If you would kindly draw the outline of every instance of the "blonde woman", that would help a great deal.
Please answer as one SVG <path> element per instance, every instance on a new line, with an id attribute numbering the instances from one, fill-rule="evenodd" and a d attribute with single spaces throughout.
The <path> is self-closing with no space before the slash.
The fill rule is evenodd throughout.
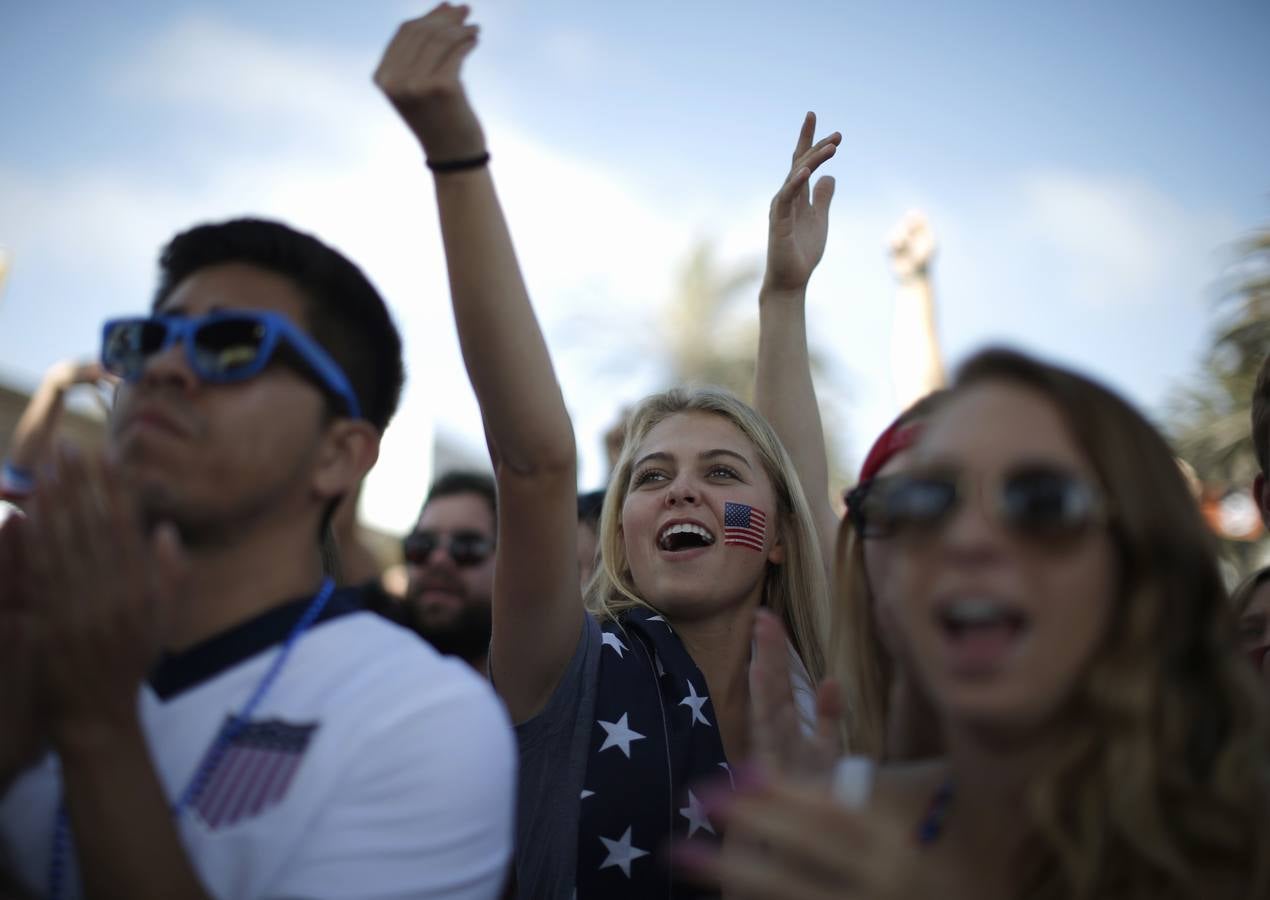
<path id="1" fill-rule="evenodd" d="M 655 853 L 673 836 L 708 836 L 717 830 L 689 788 L 705 777 L 718 777 L 749 754 L 749 659 L 754 611 L 765 605 L 784 622 L 808 684 L 823 673 L 823 655 L 818 643 L 826 602 L 824 564 L 791 462 L 766 423 L 738 400 L 718 391 L 673 391 L 650 398 L 634 409 L 601 517 L 602 568 L 590 585 L 591 615 L 586 613 L 579 585 L 576 539 L 576 465 L 573 433 L 543 338 L 535 319 L 491 180 L 484 134 L 460 84 L 459 69 L 477 39 L 466 8 L 444 5 L 401 27 L 386 52 L 375 79 L 420 141 L 435 182 L 457 329 L 472 384 L 482 410 L 498 480 L 499 513 L 490 671 L 519 729 L 521 784 L 516 875 L 519 895 L 534 898 L 690 896 Z"/>

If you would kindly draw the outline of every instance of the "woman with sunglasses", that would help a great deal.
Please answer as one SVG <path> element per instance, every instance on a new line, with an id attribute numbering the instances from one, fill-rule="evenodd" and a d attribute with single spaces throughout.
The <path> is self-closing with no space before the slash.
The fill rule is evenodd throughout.
<path id="1" fill-rule="evenodd" d="M 1217 898 L 1270 897 L 1270 761 L 1265 700 L 1239 653 L 1210 535 L 1165 442 L 1130 405 L 1089 379 L 1009 351 L 980 353 L 963 367 L 950 394 L 928 421 L 907 472 L 880 484 L 862 513 L 864 528 L 885 530 L 900 554 L 893 624 L 909 665 L 939 715 L 945 757 L 933 764 L 883 767 L 864 813 L 785 781 L 754 786 L 720 813 L 752 852 L 688 859 L 736 897 Z"/>
<path id="2" fill-rule="evenodd" d="M 746 405 L 719 391 L 670 391 L 647 399 L 632 412 L 620 458 L 606 494 L 600 529 L 601 566 L 588 590 L 594 615 L 586 614 L 578 578 L 575 444 L 572 427 L 524 286 L 489 174 L 483 134 L 457 75 L 476 38 L 465 8 L 445 5 L 401 27 L 386 52 L 375 79 L 419 139 L 433 171 L 460 344 L 483 415 L 498 482 L 499 514 L 490 670 L 519 727 L 521 786 L 517 874 L 519 895 L 538 898 L 691 896 L 658 857 L 671 835 L 709 835 L 716 830 L 689 788 L 705 777 L 717 778 L 748 755 L 748 674 L 753 611 L 764 603 L 785 623 L 806 682 L 819 677 L 824 664 L 817 638 L 827 602 L 824 568 L 806 504 L 789 460 L 771 428 Z"/>

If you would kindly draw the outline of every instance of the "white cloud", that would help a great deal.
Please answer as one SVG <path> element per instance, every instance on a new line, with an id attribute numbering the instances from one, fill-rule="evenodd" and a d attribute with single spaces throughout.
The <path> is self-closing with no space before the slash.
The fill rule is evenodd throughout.
<path id="1" fill-rule="evenodd" d="M 0 216 L 0 235 L 14 235 L 15 257 L 30 264 L 25 290 L 10 297 L 23 316 L 39 317 L 35 299 L 61 266 L 99 274 L 107 302 L 89 300 L 80 317 L 93 322 L 118 309 L 118 295 L 132 296 L 138 306 L 150 287 L 155 251 L 172 233 L 193 223 L 251 212 L 281 218 L 325 238 L 363 266 L 393 306 L 407 346 L 408 389 L 362 504 L 368 519 L 381 528 L 400 531 L 411 523 L 430 474 L 427 453 L 434 427 L 444 428 L 471 442 L 482 442 L 481 425 L 455 342 L 433 196 L 418 148 L 363 71 L 321 49 L 282 44 L 212 18 L 182 19 L 121 64 L 113 82 L 134 101 L 159 106 L 185 102 L 262 129 L 281 122 L 292 140 L 285 156 L 260 156 L 210 125 L 206 136 L 222 141 L 199 171 L 183 172 L 157 157 L 126 170 L 96 162 L 46 178 L 22 171 L 0 172 L 0 191 L 7 199 Z M 581 313 L 606 326 L 590 342 L 622 331 L 627 316 L 638 322 L 667 293 L 688 226 L 663 212 L 611 171 L 487 119 L 496 176 L 539 316 L 549 337 Z M 616 398 L 596 393 L 590 373 L 568 365 L 569 347 L 555 353 L 566 396 L 593 433 L 581 435 L 584 454 L 599 447 L 594 438 L 617 406 Z M 586 472 L 598 479 L 599 459 L 587 458 Z"/>
<path id="2" fill-rule="evenodd" d="M 1022 232 L 1059 257 L 1053 271 L 1067 271 L 1073 298 L 1094 305 L 1152 302 L 1162 288 L 1177 289 L 1180 275 L 1199 298 L 1214 271 L 1214 250 L 1235 232 L 1234 224 L 1225 217 L 1190 211 L 1152 186 L 1132 178 L 1058 170 L 1034 172 L 1020 181 Z"/>
<path id="3" fill-rule="evenodd" d="M 349 123 L 364 119 L 370 72 L 359 70 L 358 61 L 327 47 L 285 45 L 223 20 L 195 14 L 179 20 L 119 67 L 110 82 L 120 96 L 177 105 L 244 118 L 281 117 L 323 128 L 336 135 Z"/>

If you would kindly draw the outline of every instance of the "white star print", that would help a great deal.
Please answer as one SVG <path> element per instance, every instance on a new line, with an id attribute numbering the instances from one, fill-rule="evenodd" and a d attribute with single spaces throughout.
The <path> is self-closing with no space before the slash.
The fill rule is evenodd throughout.
<path id="1" fill-rule="evenodd" d="M 624 714 L 616 723 L 611 723 L 597 720 L 599 725 L 605 730 L 607 735 L 599 751 L 600 752 L 611 747 L 618 747 L 629 760 L 630 756 L 630 744 L 636 740 L 644 739 L 646 737 L 628 728 L 628 714 Z"/>
<path id="2" fill-rule="evenodd" d="M 660 622 L 665 625 L 666 625 L 667 629 L 673 632 L 673 628 L 667 620 L 661 615 L 660 614 L 649 617 L 648 621 L 653 622 L 653 621 Z"/>
<path id="3" fill-rule="evenodd" d="M 694 686 L 690 680 L 688 682 L 689 695 L 680 701 L 680 705 L 686 705 L 691 708 L 693 716 L 690 726 L 695 725 L 698 721 L 708 726 L 712 725 L 701 711 L 703 704 L 709 700 L 708 696 L 700 696 L 696 694 Z"/>
<path id="4" fill-rule="evenodd" d="M 655 652 L 654 656 L 655 670 L 658 677 L 664 676 L 666 672 L 659 656 Z"/>
<path id="5" fill-rule="evenodd" d="M 640 857 L 648 855 L 648 851 L 641 850 L 632 846 L 631 839 L 632 828 L 628 827 L 622 836 L 615 841 L 600 837 L 608 853 L 606 860 L 601 864 L 600 869 L 615 865 L 620 867 L 626 877 L 630 877 L 631 862 Z"/>
<path id="6" fill-rule="evenodd" d="M 588 790 L 584 789 L 581 791 L 580 798 L 583 800 L 595 795 L 595 792 Z"/>
<path id="7" fill-rule="evenodd" d="M 679 810 L 679 814 L 688 819 L 688 837 L 692 837 L 697 829 L 703 829 L 712 834 L 716 833 L 712 827 L 700 803 L 693 793 L 689 789 L 688 794 L 688 806 Z"/>
<path id="8" fill-rule="evenodd" d="M 721 762 L 718 764 L 728 775 L 731 786 L 735 789 L 735 783 L 733 774 L 728 763 L 726 762 Z"/>
<path id="9" fill-rule="evenodd" d="M 613 648 L 621 659 L 623 656 L 623 652 L 627 649 L 622 643 L 615 633 L 609 632 L 602 632 L 602 644 Z"/>

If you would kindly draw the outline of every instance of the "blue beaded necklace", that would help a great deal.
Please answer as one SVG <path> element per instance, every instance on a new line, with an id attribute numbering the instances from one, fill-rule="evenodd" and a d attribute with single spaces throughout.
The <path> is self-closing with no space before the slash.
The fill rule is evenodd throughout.
<path id="1" fill-rule="evenodd" d="M 953 795 L 953 781 L 949 779 L 942 783 L 933 796 L 925 814 L 917 829 L 916 838 L 919 846 L 928 846 L 934 843 L 943 830 L 943 826 Z"/>
<path id="2" fill-rule="evenodd" d="M 234 739 L 249 723 L 251 716 L 275 682 L 301 636 L 313 625 L 334 592 L 335 582 L 329 575 L 324 580 L 317 593 L 288 635 L 270 667 L 261 678 L 247 702 L 221 731 L 172 808 L 172 816 L 177 820 L 197 797 L 219 761 Z M 60 900 L 64 886 L 66 861 L 69 850 L 70 831 L 64 800 L 59 800 L 55 818 L 48 874 L 48 900 Z"/>

